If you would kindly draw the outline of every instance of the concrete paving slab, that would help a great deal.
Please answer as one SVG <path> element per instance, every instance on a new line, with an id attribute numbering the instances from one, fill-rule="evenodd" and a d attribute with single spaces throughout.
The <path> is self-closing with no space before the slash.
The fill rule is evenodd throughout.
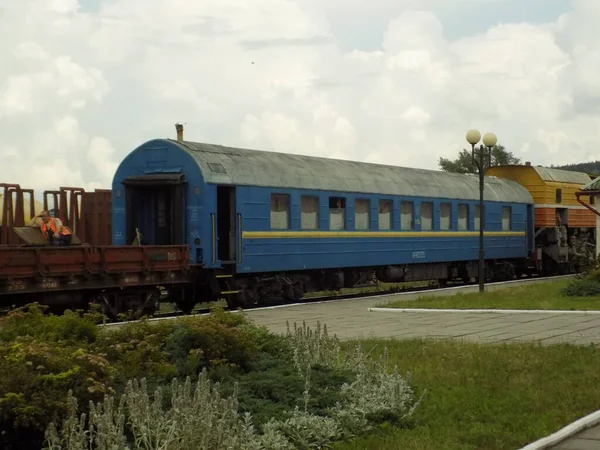
<path id="1" fill-rule="evenodd" d="M 595 440 L 599 441 L 599 446 L 600 444 L 600 426 L 598 426 L 584 431 L 580 433 L 576 438 L 583 439 Z"/>
<path id="2" fill-rule="evenodd" d="M 568 342 L 581 344 L 600 341 L 600 316 L 579 315 L 552 313 L 529 314 L 516 312 L 509 314 L 481 313 L 465 313 L 455 312 L 450 314 L 432 311 L 407 312 L 368 312 L 367 309 L 380 300 L 366 298 L 295 306 L 262 310 L 249 310 L 244 313 L 257 324 L 264 325 L 273 331 L 281 333 L 286 331 L 286 321 L 300 325 L 304 321 L 312 328 L 316 327 L 317 323 L 326 324 L 330 333 L 336 334 L 340 339 L 351 339 L 375 336 L 385 338 L 431 337 L 466 338 L 470 340 L 493 341 L 525 341 Z"/>
<path id="3" fill-rule="evenodd" d="M 574 437 L 566 440 L 556 446 L 548 448 L 551 450 L 600 450 L 600 439 L 589 439 L 578 437 L 582 435 L 577 435 Z M 598 429 L 595 430 L 598 431 Z"/>

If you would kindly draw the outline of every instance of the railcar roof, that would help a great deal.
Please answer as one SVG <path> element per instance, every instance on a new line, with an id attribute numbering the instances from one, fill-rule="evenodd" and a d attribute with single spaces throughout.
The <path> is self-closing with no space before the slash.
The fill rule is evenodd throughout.
<path id="1" fill-rule="evenodd" d="M 559 169 L 549 168 L 539 166 L 535 166 L 534 169 L 538 174 L 544 181 L 568 183 L 581 184 L 586 184 L 590 182 L 590 177 L 585 173 L 581 172 L 577 172 Z"/>
<path id="2" fill-rule="evenodd" d="M 293 154 L 229 147 L 218 145 L 166 139 L 170 143 L 176 145 L 191 155 L 198 164 L 207 183 L 258 186 L 297 189 L 306 189 L 392 195 L 401 195 L 471 200 L 479 200 L 479 181 L 477 175 L 456 174 L 438 171 L 334 159 Z M 534 203 L 530 193 L 523 187 L 514 181 L 487 176 L 485 180 L 484 198 L 489 201 Z"/>
<path id="3" fill-rule="evenodd" d="M 600 177 L 597 177 L 589 182 L 581 188 L 581 191 L 596 191 L 600 190 Z"/>

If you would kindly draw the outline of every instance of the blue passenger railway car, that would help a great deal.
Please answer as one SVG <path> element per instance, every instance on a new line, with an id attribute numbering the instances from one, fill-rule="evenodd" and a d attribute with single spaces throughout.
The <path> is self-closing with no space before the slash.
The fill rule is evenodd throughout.
<path id="1" fill-rule="evenodd" d="M 167 139 L 145 142 L 123 160 L 115 174 L 112 193 L 113 217 L 113 245 L 187 245 L 193 282 L 172 293 L 181 308 L 189 310 L 197 301 L 226 297 L 230 306 L 241 306 L 269 301 L 273 298 L 300 299 L 305 292 L 363 285 L 373 281 L 394 282 L 425 280 L 469 280 L 477 276 L 479 224 L 479 189 L 477 176 L 245 149 Z M 534 245 L 533 227 L 534 203 L 529 191 L 515 181 L 486 176 L 484 217 L 486 272 L 489 279 L 506 279 L 529 271 Z"/>

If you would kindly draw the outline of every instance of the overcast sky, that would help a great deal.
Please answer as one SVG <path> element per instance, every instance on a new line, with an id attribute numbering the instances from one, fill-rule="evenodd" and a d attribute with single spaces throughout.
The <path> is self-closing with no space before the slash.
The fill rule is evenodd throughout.
<path id="1" fill-rule="evenodd" d="M 465 146 L 464 134 L 471 127 L 497 132 L 499 142 L 522 159 L 544 166 L 600 159 L 600 0 L 85 0 L 0 0 L 0 182 L 12 182 L 39 189 L 61 186 L 109 187 L 118 162 L 137 146 L 152 138 L 175 137 L 175 122 L 184 122 L 186 140 L 435 169 L 439 156 L 452 157 Z"/>

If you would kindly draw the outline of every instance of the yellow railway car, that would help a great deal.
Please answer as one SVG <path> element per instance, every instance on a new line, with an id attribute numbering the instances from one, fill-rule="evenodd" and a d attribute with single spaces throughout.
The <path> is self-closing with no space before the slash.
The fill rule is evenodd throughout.
<path id="1" fill-rule="evenodd" d="M 486 175 L 512 180 L 524 186 L 533 196 L 535 212 L 534 222 L 536 247 L 538 248 L 538 259 L 542 260 L 545 265 L 555 264 L 561 267 L 570 264 L 574 255 L 579 252 L 574 250 L 578 244 L 573 240 L 577 237 L 588 246 L 595 242 L 596 220 L 595 214 L 578 202 L 575 193 L 591 181 L 591 177 L 585 173 L 535 166 L 528 163 L 524 165 L 508 165 L 491 167 L 486 171 Z"/>
<path id="2" fill-rule="evenodd" d="M 526 165 L 507 165 L 490 167 L 485 174 L 516 181 L 530 191 L 535 203 L 535 228 L 555 227 L 562 224 L 568 228 L 596 228 L 595 215 L 577 201 L 575 193 L 592 180 L 586 173 Z"/>

